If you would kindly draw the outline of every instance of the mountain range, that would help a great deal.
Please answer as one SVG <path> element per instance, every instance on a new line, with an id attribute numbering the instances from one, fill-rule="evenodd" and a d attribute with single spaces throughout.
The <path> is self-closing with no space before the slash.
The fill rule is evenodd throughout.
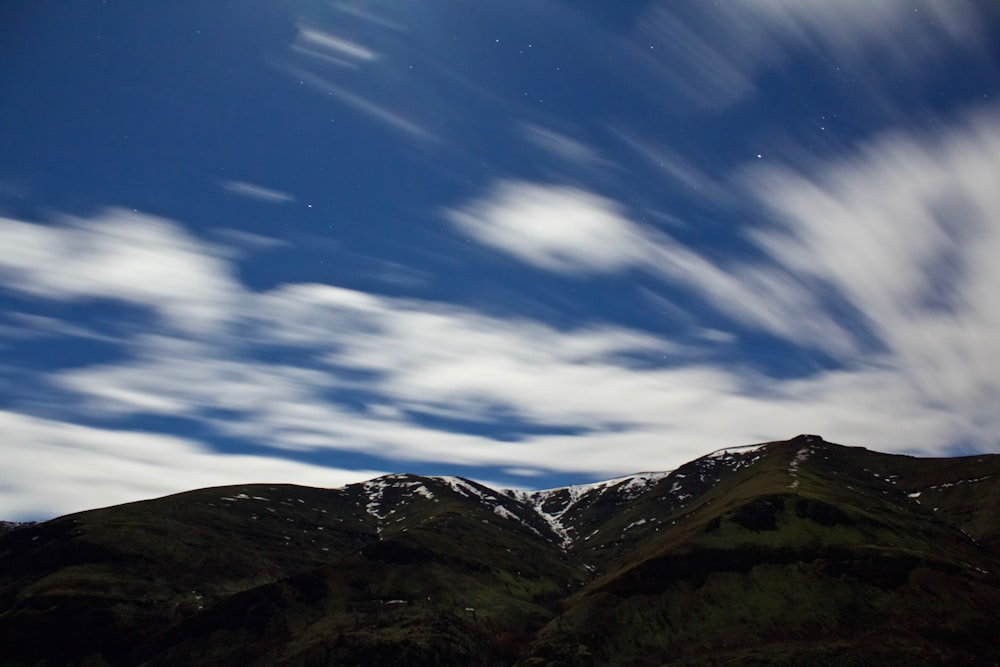
<path id="1" fill-rule="evenodd" d="M 334 490 L 270 483 L 204 489 L 22 525 L 0 526 L 0 665 L 589 665 L 996 665 L 1000 657 L 1000 454 L 934 459 L 884 454 L 803 435 L 787 440 L 719 450 L 667 472 L 640 473 L 597 483 L 542 491 L 500 490 L 463 478 L 394 474 Z"/>

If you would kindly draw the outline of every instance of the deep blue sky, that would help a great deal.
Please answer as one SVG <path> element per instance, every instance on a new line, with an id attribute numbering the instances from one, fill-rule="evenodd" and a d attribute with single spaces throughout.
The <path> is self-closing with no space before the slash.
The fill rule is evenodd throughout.
<path id="1" fill-rule="evenodd" d="M 159 3 L 11 0 L 0 4 L 0 430 L 0 519 L 34 518 L 214 484 L 262 481 L 334 486 L 392 471 L 463 475 L 506 486 L 547 487 L 678 465 L 715 448 L 815 432 L 842 443 L 928 456 L 1000 450 L 1000 184 L 1000 12 L 994 2 L 954 0 L 668 2 L 277 0 Z"/>

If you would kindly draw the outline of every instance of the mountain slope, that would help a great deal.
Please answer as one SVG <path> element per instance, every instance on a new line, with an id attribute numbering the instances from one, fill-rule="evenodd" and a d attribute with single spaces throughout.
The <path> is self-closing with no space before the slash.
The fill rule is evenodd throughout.
<path id="1" fill-rule="evenodd" d="M 1000 600 L 999 455 L 924 460 L 835 445 L 814 435 L 719 451 L 668 472 L 639 474 L 595 484 L 536 492 L 498 491 L 463 478 L 392 475 L 334 490 L 261 484 L 203 490 L 67 516 L 0 535 L 0 664 L 363 664 L 600 665 L 721 664 L 939 664 L 947 662 L 991 664 L 1000 657 L 1000 629 L 992 613 Z"/>
<path id="2" fill-rule="evenodd" d="M 657 515 L 670 526 L 614 549 L 611 569 L 568 600 L 568 612 L 539 634 L 524 664 L 559 664 L 565 655 L 576 655 L 575 664 L 894 664 L 990 663 L 1000 654 L 992 609 L 1000 593 L 996 573 L 995 541 L 990 549 L 990 528 L 971 532 L 964 529 L 989 524 L 981 515 L 992 511 L 955 502 L 953 516 L 964 517 L 965 526 L 916 502 L 925 489 L 977 478 L 981 495 L 996 494 L 997 456 L 934 463 L 830 445 L 813 436 L 762 447 L 755 462 L 734 474 L 729 466 L 723 478 L 672 514 Z M 632 511 L 656 515 L 654 505 L 664 501 L 654 490 Z M 692 472 L 714 469 L 713 463 L 703 458 L 686 467 Z"/>

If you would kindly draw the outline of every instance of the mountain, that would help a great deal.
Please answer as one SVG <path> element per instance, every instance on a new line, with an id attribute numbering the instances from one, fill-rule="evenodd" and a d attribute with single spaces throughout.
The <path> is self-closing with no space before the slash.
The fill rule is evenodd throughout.
<path id="1" fill-rule="evenodd" d="M 204 489 L 15 527 L 0 536 L 0 665 L 524 665 L 995 665 L 1000 653 L 1000 455 L 925 460 L 832 444 L 815 435 L 717 451 L 668 472 L 643 473 L 588 485 L 541 491 L 496 490 L 463 478 L 391 475 L 335 490 L 275 484 Z"/>
<path id="2" fill-rule="evenodd" d="M 0 535 L 1 535 L 14 529 L 20 527 L 31 524 L 19 522 L 0 521 Z"/>

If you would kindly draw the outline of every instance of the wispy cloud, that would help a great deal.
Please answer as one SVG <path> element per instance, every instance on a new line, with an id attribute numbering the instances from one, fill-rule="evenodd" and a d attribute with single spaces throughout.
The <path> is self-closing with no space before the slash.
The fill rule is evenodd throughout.
<path id="1" fill-rule="evenodd" d="M 0 340 L 23 339 L 32 339 L 54 337 L 62 337 L 79 338 L 112 343 L 121 342 L 117 338 L 74 323 L 48 316 L 26 313 L 13 312 L 6 314 L 6 321 L 0 321 Z"/>
<path id="2" fill-rule="evenodd" d="M 401 24 L 347 2 L 338 2 L 332 4 L 332 8 L 337 11 L 365 22 L 371 24 L 401 32 L 406 32 L 406 27 Z"/>
<path id="3" fill-rule="evenodd" d="M 534 123 L 524 123 L 519 128 L 522 135 L 535 147 L 539 148 L 569 165 L 597 166 L 611 164 L 596 149 L 579 140 L 562 133 Z"/>
<path id="4" fill-rule="evenodd" d="M 931 66 L 950 50 L 978 49 L 982 46 L 983 26 L 992 10 L 987 4 L 966 0 L 944 3 L 933 0 L 886 0 L 876 4 L 853 0 L 838 2 L 784 0 L 740 0 L 733 2 L 680 6 L 667 2 L 650 3 L 627 40 L 629 67 L 642 70 L 641 80 L 658 82 L 671 93 L 669 103 L 685 102 L 708 108 L 724 108 L 755 92 L 761 75 L 794 59 L 796 53 L 813 53 L 837 63 L 848 77 L 865 84 L 866 94 L 878 96 L 878 86 L 890 73 L 893 79 L 914 81 L 937 74 Z"/>
<path id="5" fill-rule="evenodd" d="M 330 56 L 338 56 L 359 61 L 373 61 L 378 59 L 378 55 L 373 51 L 355 42 L 321 29 L 316 26 L 300 25 L 295 47 L 311 52 L 318 50 Z"/>
<path id="6" fill-rule="evenodd" d="M 287 242 L 276 238 L 232 228 L 213 229 L 213 233 L 225 242 L 227 246 L 237 249 L 244 249 L 258 251 L 271 249 L 288 245 Z"/>
<path id="7" fill-rule="evenodd" d="M 700 200 L 721 207 L 731 206 L 736 195 L 720 177 L 705 172 L 703 167 L 682 156 L 677 152 L 647 138 L 641 138 L 622 128 L 613 128 L 613 133 L 626 147 L 639 156 L 650 166 L 659 171 L 664 179 L 674 187 L 686 191 Z"/>
<path id="8" fill-rule="evenodd" d="M 321 66 L 330 65 L 342 68 L 359 69 L 362 65 L 380 60 L 378 53 L 357 42 L 336 34 L 318 25 L 300 21 L 296 36 L 291 45 L 291 52 Z"/>
<path id="9" fill-rule="evenodd" d="M 982 8 L 967 0 L 943 3 L 932 0 L 886 0 L 876 4 L 855 0 L 834 3 L 787 0 L 740 0 L 729 4 L 741 20 L 749 20 L 771 30 L 775 37 L 805 46 L 823 49 L 857 64 L 863 57 L 869 66 L 880 61 L 871 55 L 891 58 L 895 65 L 911 68 L 925 63 L 943 47 L 959 45 L 969 46 L 975 44 L 982 35 Z"/>
<path id="10" fill-rule="evenodd" d="M 358 94 L 354 93 L 324 77 L 301 69 L 293 68 L 288 72 L 305 85 L 334 98 L 373 119 L 395 130 L 403 132 L 413 138 L 436 141 L 437 137 L 431 132 L 397 112 L 376 103 Z"/>
<path id="11" fill-rule="evenodd" d="M 245 197 L 268 203 L 285 203 L 295 201 L 295 197 L 288 193 L 243 181 L 225 181 L 222 185 L 224 189 L 236 195 Z"/>

